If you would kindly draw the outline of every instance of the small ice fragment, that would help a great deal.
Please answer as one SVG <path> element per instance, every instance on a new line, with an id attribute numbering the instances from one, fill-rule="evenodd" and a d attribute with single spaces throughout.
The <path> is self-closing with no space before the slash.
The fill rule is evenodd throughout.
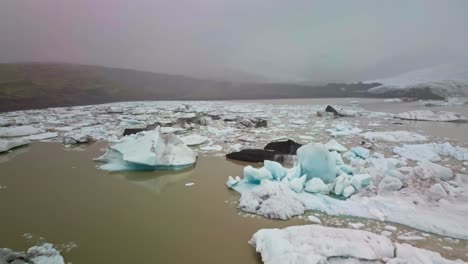
<path id="1" fill-rule="evenodd" d="M 307 218 L 308 220 L 314 223 L 321 224 L 321 220 L 317 217 L 312 215 L 309 215 Z"/>

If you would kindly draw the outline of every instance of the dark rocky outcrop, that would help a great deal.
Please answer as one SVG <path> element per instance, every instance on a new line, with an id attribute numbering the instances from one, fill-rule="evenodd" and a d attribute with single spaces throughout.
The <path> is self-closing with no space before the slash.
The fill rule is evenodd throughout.
<path id="1" fill-rule="evenodd" d="M 235 152 L 227 154 L 226 157 L 229 159 L 248 162 L 262 162 L 265 160 L 272 160 L 276 161 L 281 162 L 283 161 L 283 157 L 282 153 L 275 151 L 271 150 L 253 149 L 245 149 L 238 152 Z"/>
<path id="2" fill-rule="evenodd" d="M 205 126 L 207 125 L 207 121 L 205 117 L 201 113 L 197 113 L 192 117 L 182 117 L 177 119 L 176 124 L 182 127 L 194 125 Z"/>
<path id="3" fill-rule="evenodd" d="M 263 119 L 257 118 L 238 117 L 236 119 L 236 127 L 239 128 L 254 128 L 267 127 L 267 121 Z"/>
<path id="4" fill-rule="evenodd" d="M 292 155 L 296 155 L 297 149 L 301 147 L 302 145 L 292 140 L 289 140 L 285 141 L 270 142 L 263 148 L 266 150 L 271 150 L 276 151 L 282 154 Z"/>
<path id="5" fill-rule="evenodd" d="M 288 141 L 271 142 L 266 145 L 264 149 L 248 149 L 242 150 L 238 152 L 233 152 L 226 155 L 227 158 L 230 159 L 249 162 L 262 162 L 265 160 L 271 160 L 279 162 L 283 162 L 290 159 L 290 155 L 296 155 L 297 149 L 303 145 L 297 143 L 292 140 L 286 140 Z"/>
<path id="6" fill-rule="evenodd" d="M 126 136 L 139 133 L 139 132 L 146 131 L 146 128 L 126 128 L 123 133 L 123 136 Z"/>

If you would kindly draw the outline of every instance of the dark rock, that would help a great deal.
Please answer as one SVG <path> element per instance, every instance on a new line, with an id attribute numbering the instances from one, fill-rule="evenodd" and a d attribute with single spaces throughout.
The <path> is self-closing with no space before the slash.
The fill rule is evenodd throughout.
<path id="1" fill-rule="evenodd" d="M 271 160 L 279 162 L 283 162 L 283 154 L 276 151 L 269 150 L 255 149 L 245 149 L 238 152 L 236 152 L 230 153 L 226 155 L 226 158 L 236 160 L 248 162 L 262 162 L 265 160 Z"/>
<path id="2" fill-rule="evenodd" d="M 191 117 L 182 117 L 177 119 L 176 124 L 182 127 L 184 127 L 194 125 L 206 126 L 207 125 L 207 121 L 205 117 L 201 113 L 197 113 L 195 116 Z"/>
<path id="3" fill-rule="evenodd" d="M 289 140 L 285 141 L 271 142 L 266 145 L 264 149 L 267 150 L 272 150 L 282 154 L 292 155 L 296 155 L 297 149 L 301 147 L 302 145 L 292 140 Z"/>
<path id="4" fill-rule="evenodd" d="M 124 131 L 123 136 L 126 136 L 139 133 L 139 132 L 146 131 L 146 128 L 126 128 Z"/>
<path id="5" fill-rule="evenodd" d="M 328 104 L 325 110 L 325 112 L 333 113 L 334 116 L 342 116 L 335 108 L 329 105 Z"/>
<path id="6" fill-rule="evenodd" d="M 263 119 L 257 118 L 253 118 L 237 117 L 236 120 L 236 127 L 239 128 L 254 128 L 267 127 L 267 121 Z"/>

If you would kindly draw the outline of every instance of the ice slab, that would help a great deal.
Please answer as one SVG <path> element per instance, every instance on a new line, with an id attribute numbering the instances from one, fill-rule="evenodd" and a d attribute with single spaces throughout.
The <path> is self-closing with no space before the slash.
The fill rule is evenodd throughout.
<path id="1" fill-rule="evenodd" d="M 367 132 L 362 134 L 363 137 L 368 140 L 373 141 L 399 142 L 406 142 L 423 141 L 427 140 L 427 137 L 420 135 L 416 133 L 405 131 L 391 131 L 387 132 Z"/>
<path id="2" fill-rule="evenodd" d="M 462 115 L 457 113 L 445 111 L 418 110 L 414 110 L 416 111 L 410 111 L 401 113 L 395 116 L 396 118 L 408 120 L 432 121 L 447 122 L 462 121 L 466 121 L 466 118 Z"/>
<path id="3" fill-rule="evenodd" d="M 0 137 L 18 137 L 32 135 L 42 133 L 44 132 L 44 130 L 40 128 L 36 128 L 31 126 L 19 126 L 15 127 L 1 127 L 0 130 Z"/>
<path id="4" fill-rule="evenodd" d="M 0 153 L 5 152 L 16 147 L 17 147 L 29 144 L 30 142 L 29 140 L 25 139 L 10 139 L 6 140 L 0 139 Z"/>

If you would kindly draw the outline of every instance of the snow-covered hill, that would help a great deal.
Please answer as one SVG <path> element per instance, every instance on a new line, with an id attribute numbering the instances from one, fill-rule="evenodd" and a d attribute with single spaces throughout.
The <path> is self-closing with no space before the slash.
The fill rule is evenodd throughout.
<path id="1" fill-rule="evenodd" d="M 450 65 L 441 65 L 434 67 L 421 69 L 405 73 L 389 78 L 367 81 L 370 82 L 375 82 L 382 83 L 383 85 L 370 89 L 369 92 L 379 94 L 385 94 L 394 92 L 398 92 L 400 94 L 405 90 L 409 92 L 419 90 L 427 89 L 434 94 L 443 97 L 468 96 L 468 66 Z"/>

